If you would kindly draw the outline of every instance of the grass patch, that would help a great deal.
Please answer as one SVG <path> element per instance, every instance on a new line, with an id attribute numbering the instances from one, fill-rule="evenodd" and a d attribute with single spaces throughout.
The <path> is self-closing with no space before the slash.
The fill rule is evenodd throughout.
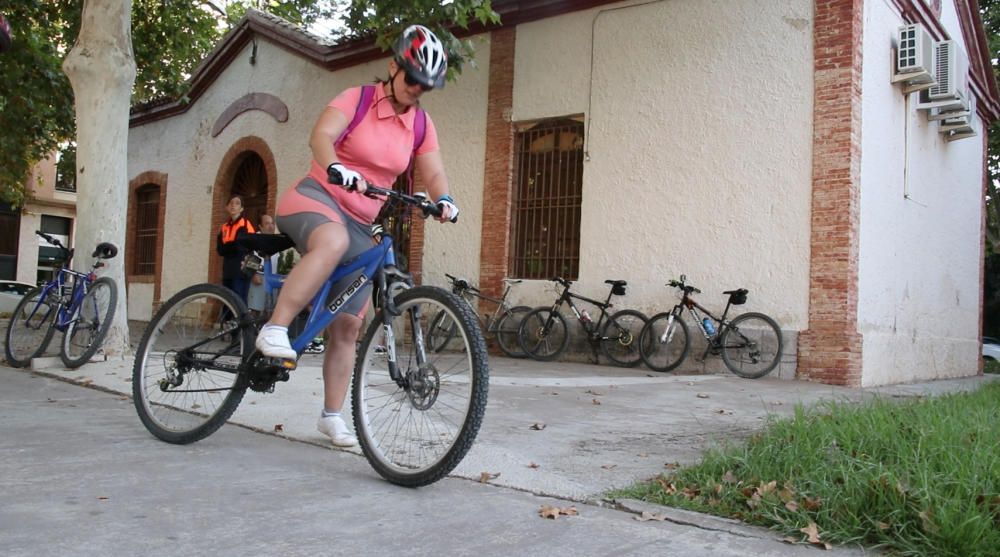
<path id="1" fill-rule="evenodd" d="M 1000 373 L 1000 361 L 988 359 L 984 360 L 984 373 L 992 374 L 996 374 Z"/>
<path id="2" fill-rule="evenodd" d="M 863 545 L 901 555 L 972 557 L 998 554 L 1000 543 L 1000 383 L 992 383 L 974 392 L 900 402 L 879 399 L 866 404 L 828 403 L 809 410 L 797 407 L 793 418 L 771 419 L 765 431 L 752 437 L 745 447 L 731 447 L 710 451 L 700 464 L 662 475 L 652 481 L 609 493 L 608 497 L 637 499 L 729 517 L 771 528 L 797 540 L 807 541 L 810 524 L 815 524 L 821 542 Z"/>

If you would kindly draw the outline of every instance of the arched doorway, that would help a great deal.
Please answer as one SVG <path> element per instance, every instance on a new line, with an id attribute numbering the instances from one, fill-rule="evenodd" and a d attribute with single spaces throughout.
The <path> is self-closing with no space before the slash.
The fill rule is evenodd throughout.
<path id="1" fill-rule="evenodd" d="M 255 151 L 246 151 L 238 156 L 237 163 L 230 186 L 229 194 L 242 196 L 244 204 L 244 216 L 252 222 L 255 228 L 259 227 L 261 216 L 267 212 L 268 194 L 268 182 L 267 171 L 263 160 Z"/>

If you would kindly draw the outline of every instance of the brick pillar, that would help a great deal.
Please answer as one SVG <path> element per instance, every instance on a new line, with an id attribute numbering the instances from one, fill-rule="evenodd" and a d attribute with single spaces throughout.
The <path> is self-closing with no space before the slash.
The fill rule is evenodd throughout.
<path id="1" fill-rule="evenodd" d="M 860 386 L 862 374 L 862 336 L 858 331 L 858 283 L 861 133 L 861 105 L 863 0 L 815 0 L 814 33 L 814 114 L 809 312 L 809 328 L 799 335 L 798 375 L 802 378 L 830 384 Z"/>
<path id="2" fill-rule="evenodd" d="M 504 28 L 491 32 L 491 39 L 486 136 L 485 170 L 481 240 L 480 286 L 486 294 L 497 297 L 503 294 L 502 279 L 507 276 L 509 250 L 512 195 L 513 141 L 513 128 L 510 118 L 512 107 L 515 43 L 515 28 Z"/>

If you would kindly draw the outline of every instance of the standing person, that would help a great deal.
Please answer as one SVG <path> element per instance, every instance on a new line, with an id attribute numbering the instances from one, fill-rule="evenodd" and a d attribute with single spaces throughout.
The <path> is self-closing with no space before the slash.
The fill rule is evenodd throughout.
<path id="1" fill-rule="evenodd" d="M 242 196 L 232 194 L 226 206 L 226 210 L 229 216 L 229 220 L 223 224 L 217 236 L 217 253 L 223 257 L 222 284 L 234 292 L 246 303 L 249 284 L 247 278 L 242 274 L 241 267 L 242 260 L 247 250 L 237 245 L 235 241 L 239 234 L 255 234 L 256 230 L 251 222 L 243 216 L 244 207 Z"/>
<path id="2" fill-rule="evenodd" d="M 274 305 L 273 295 L 268 295 L 264 282 L 263 270 L 254 274 L 250 279 L 250 283 L 248 288 L 247 301 L 248 308 L 255 311 L 260 312 L 270 311 Z M 277 234 L 274 218 L 270 215 L 266 214 L 261 217 L 259 230 L 258 233 L 265 234 Z M 277 273 L 280 256 L 280 252 L 274 254 L 270 257 L 272 273 Z"/>
<path id="3" fill-rule="evenodd" d="M 303 256 L 286 280 L 269 323 L 263 327 L 254 344 L 266 357 L 296 359 L 287 334 L 287 326 L 318 290 L 341 260 L 355 256 L 372 247 L 371 226 L 385 200 L 362 195 L 368 184 L 387 186 L 408 167 L 411 156 L 432 197 L 442 210 L 441 222 L 457 219 L 459 211 L 450 195 L 434 124 L 417 106 L 424 92 L 443 87 L 448 64 L 442 42 L 426 26 L 409 26 L 394 43 L 394 58 L 388 62 L 388 77 L 376 85 L 373 100 L 355 127 L 349 129 L 363 99 L 361 86 L 345 90 L 330 102 L 315 123 L 310 139 L 313 160 L 309 174 L 294 187 L 283 194 L 279 202 L 276 221 L 280 229 L 291 237 Z M 337 446 L 352 446 L 358 443 L 341 416 L 355 356 L 355 347 L 369 295 L 356 295 L 327 329 L 327 348 L 323 359 L 324 405 L 316 427 Z M 414 126 L 417 115 L 425 118 L 425 136 L 416 151 Z M 333 289 L 341 292 L 357 275 L 344 278 Z"/>

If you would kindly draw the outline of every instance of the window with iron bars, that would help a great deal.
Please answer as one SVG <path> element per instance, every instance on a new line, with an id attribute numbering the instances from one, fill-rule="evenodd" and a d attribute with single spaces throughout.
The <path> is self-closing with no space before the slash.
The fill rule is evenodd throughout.
<path id="1" fill-rule="evenodd" d="M 136 190 L 136 218 L 134 267 L 132 272 L 137 275 L 154 275 L 156 268 L 156 250 L 158 234 L 159 208 L 159 199 L 160 195 L 159 186 L 155 184 L 146 184 Z"/>
<path id="2" fill-rule="evenodd" d="M 584 124 L 581 117 L 544 120 L 519 126 L 515 139 L 514 185 L 511 221 L 510 272 L 513 277 L 531 279 L 547 279 L 557 276 L 573 280 L 579 277 L 579 261 L 582 189 Z"/>

